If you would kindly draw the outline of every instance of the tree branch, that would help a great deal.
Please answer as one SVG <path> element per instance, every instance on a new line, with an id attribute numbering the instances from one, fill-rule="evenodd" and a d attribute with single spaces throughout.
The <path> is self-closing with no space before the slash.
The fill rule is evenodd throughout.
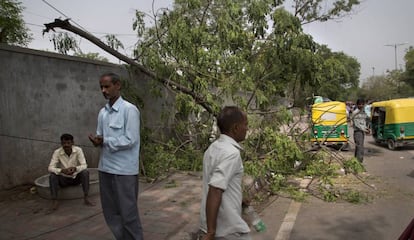
<path id="1" fill-rule="evenodd" d="M 88 40 L 105 51 L 109 53 L 117 58 L 122 61 L 136 68 L 146 75 L 158 81 L 164 85 L 170 87 L 175 90 L 191 96 L 195 102 L 203 107 L 207 111 L 215 116 L 217 114 L 212 107 L 210 103 L 206 101 L 205 97 L 180 84 L 170 80 L 166 78 L 157 77 L 156 74 L 150 71 L 139 64 L 132 59 L 120 53 L 107 45 L 99 39 L 91 34 L 77 27 L 70 24 L 69 19 L 64 20 L 56 19 L 51 23 L 44 24 L 46 28 L 43 30 L 43 34 L 50 31 L 50 30 L 54 31 L 54 28 L 60 28 L 68 31 L 78 35 Z"/>

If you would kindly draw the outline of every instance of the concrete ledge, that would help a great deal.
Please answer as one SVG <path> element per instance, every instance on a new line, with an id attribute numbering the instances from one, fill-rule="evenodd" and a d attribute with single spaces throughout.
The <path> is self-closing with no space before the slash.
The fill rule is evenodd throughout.
<path id="1" fill-rule="evenodd" d="M 78 199 L 84 197 L 82 186 L 78 185 L 79 186 L 71 186 L 59 189 L 58 194 L 58 199 Z M 50 189 L 49 184 L 49 173 L 40 177 L 35 180 L 36 189 L 40 197 L 47 199 L 51 199 Z M 89 196 L 91 196 L 99 193 L 99 183 L 98 168 L 88 168 L 90 180 L 89 192 Z"/>
<path id="2" fill-rule="evenodd" d="M 79 57 L 68 55 L 61 54 L 53 52 L 38 50 L 27 48 L 16 46 L 9 45 L 2 43 L 0 43 L 0 50 L 14 52 L 39 56 L 45 57 L 54 58 L 71 61 L 88 63 L 93 64 L 106 66 L 113 67 L 122 67 L 122 65 L 117 64 L 109 62 L 102 61 Z"/>

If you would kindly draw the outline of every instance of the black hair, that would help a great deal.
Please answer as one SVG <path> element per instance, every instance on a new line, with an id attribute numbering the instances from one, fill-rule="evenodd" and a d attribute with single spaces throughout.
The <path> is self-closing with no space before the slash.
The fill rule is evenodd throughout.
<path id="1" fill-rule="evenodd" d="M 217 124 L 219 128 L 221 133 L 228 133 L 234 125 L 243 121 L 246 117 L 243 111 L 239 108 L 235 106 L 227 106 L 222 109 L 217 117 Z"/>
<path id="2" fill-rule="evenodd" d="M 363 99 L 357 99 L 356 105 L 363 104 L 365 103 L 365 100 Z"/>
<path id="3" fill-rule="evenodd" d="M 62 134 L 60 138 L 61 141 L 68 140 L 73 141 L 74 139 L 74 138 L 71 134 L 65 133 L 66 134 Z"/>
<path id="4" fill-rule="evenodd" d="M 109 77 L 111 78 L 111 82 L 114 84 L 118 83 L 116 82 L 121 82 L 120 76 L 112 72 L 107 72 L 103 74 L 99 77 L 101 78 L 105 77 Z"/>

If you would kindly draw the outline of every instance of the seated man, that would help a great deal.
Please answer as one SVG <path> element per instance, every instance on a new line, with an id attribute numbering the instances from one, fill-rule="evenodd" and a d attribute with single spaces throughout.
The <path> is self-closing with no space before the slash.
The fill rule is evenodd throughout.
<path id="1" fill-rule="evenodd" d="M 86 169 L 87 165 L 82 149 L 80 147 L 74 146 L 73 136 L 69 134 L 63 134 L 60 138 L 62 147 L 61 147 L 54 151 L 48 170 L 50 172 L 49 183 L 53 202 L 51 210 L 56 210 L 58 206 L 57 196 L 59 187 L 64 187 L 82 184 L 84 195 L 84 201 L 85 205 L 94 206 L 94 203 L 90 202 L 88 198 L 89 184 L 89 173 Z"/>

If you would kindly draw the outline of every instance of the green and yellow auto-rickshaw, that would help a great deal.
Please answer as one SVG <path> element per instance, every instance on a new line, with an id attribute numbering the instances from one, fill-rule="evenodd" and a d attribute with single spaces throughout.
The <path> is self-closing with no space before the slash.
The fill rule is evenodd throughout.
<path id="1" fill-rule="evenodd" d="M 404 145 L 414 142 L 414 98 L 406 98 L 404 99 L 396 99 L 387 101 L 375 102 L 372 104 L 371 111 L 372 111 L 371 118 L 371 128 L 372 134 L 376 142 L 379 143 L 386 142 L 389 149 L 393 150 Z"/>
<path id="2" fill-rule="evenodd" d="M 343 145 L 346 149 L 349 137 L 348 132 L 347 117 L 346 110 L 346 106 L 344 102 L 334 101 L 318 103 L 312 105 L 311 115 L 312 121 L 312 134 L 311 141 L 316 143 L 323 144 L 332 144 Z"/>

